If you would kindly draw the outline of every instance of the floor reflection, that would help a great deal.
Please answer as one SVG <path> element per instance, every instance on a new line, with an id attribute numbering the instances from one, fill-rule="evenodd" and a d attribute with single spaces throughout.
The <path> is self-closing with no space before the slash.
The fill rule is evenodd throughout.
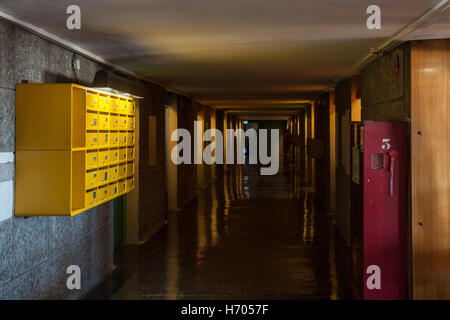
<path id="1" fill-rule="evenodd" d="M 199 194 L 197 198 L 182 212 L 169 214 L 169 222 L 165 229 L 140 246 L 127 246 L 119 250 L 116 255 L 117 270 L 101 285 L 89 295 L 87 299 L 337 299 L 350 298 L 350 293 L 346 249 L 341 240 L 336 237 L 333 223 L 328 215 L 316 207 L 313 192 L 300 172 L 286 168 L 276 176 L 259 176 L 259 168 L 251 166 L 228 166 L 228 172 Z"/>

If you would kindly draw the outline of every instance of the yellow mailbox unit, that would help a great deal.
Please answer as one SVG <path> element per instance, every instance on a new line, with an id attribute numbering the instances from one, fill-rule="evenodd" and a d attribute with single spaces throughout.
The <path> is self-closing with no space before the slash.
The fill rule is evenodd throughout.
<path id="1" fill-rule="evenodd" d="M 135 119 L 136 105 L 134 99 L 74 84 L 18 84 L 16 92 L 16 173 L 15 216 L 72 216 L 124 194 L 134 189 L 135 155 Z"/>

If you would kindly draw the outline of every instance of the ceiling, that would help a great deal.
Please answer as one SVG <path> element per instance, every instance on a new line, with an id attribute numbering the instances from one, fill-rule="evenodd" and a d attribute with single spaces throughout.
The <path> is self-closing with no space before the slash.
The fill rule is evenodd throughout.
<path id="1" fill-rule="evenodd" d="M 236 112 L 247 110 L 263 110 L 268 113 L 272 110 L 291 110 L 297 108 L 324 90 L 337 79 L 346 74 L 363 58 L 403 27 L 411 23 L 429 9 L 442 1 L 435 0 L 272 0 L 94 0 L 1 0 L 0 9 L 17 18 L 42 28 L 91 52 L 115 64 L 144 75 L 212 106 Z M 420 38 L 448 36 L 450 28 L 448 15 L 442 15 L 415 31 L 411 37 Z M 69 31 L 66 27 L 66 7 L 76 2 L 81 8 L 83 28 L 79 31 Z M 376 2 L 382 9 L 382 30 L 368 30 L 366 26 L 366 8 Z"/>

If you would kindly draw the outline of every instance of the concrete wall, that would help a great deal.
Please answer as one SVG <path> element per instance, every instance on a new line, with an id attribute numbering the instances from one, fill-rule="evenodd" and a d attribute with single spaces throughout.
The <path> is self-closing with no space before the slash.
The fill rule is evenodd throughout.
<path id="1" fill-rule="evenodd" d="M 385 121 L 409 121 L 410 115 L 410 44 L 406 43 L 389 53 L 381 57 L 368 66 L 363 69 L 361 73 L 361 94 L 362 120 Z M 398 71 L 395 70 L 398 63 Z"/>
<path id="2" fill-rule="evenodd" d="M 113 208 L 110 202 L 73 217 L 43 217 L 21 218 L 11 217 L 0 222 L 0 299 L 58 299 L 79 298 L 104 279 L 113 267 Z M 22 80 L 29 80 L 35 82 L 75 82 L 71 66 L 73 53 L 10 24 L 0 21 L 0 153 L 13 154 L 15 150 L 15 85 Z M 81 69 L 76 73 L 81 83 L 90 84 L 97 70 L 105 68 L 103 66 L 78 56 L 81 61 Z M 79 265 L 82 273 L 82 290 L 69 291 L 66 287 L 67 274 L 66 270 L 69 265 Z M 0 180 L 14 180 L 14 164 L 0 164 Z M 12 204 L 2 198 L 0 207 L 5 208 Z"/>

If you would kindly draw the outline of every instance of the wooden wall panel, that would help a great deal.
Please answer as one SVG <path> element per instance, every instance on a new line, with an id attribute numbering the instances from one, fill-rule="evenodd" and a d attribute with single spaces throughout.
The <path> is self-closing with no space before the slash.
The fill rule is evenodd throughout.
<path id="1" fill-rule="evenodd" d="M 412 220 L 413 298 L 418 299 L 450 299 L 450 237 L 449 233 L 450 225 L 450 130 L 450 75 L 449 71 L 450 51 L 450 39 L 442 40 L 416 41 L 411 43 L 411 138 Z"/>

